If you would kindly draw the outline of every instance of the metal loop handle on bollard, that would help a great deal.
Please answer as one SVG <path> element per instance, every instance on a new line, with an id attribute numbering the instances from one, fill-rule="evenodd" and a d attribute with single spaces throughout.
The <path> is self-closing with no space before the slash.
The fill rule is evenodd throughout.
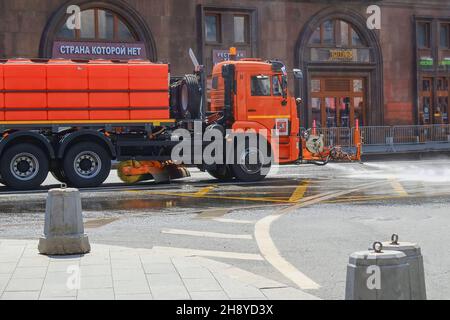
<path id="1" fill-rule="evenodd" d="M 399 236 L 397 234 L 393 234 L 391 237 L 391 244 L 394 245 L 398 245 L 399 243 L 398 244 Z"/>
<path id="2" fill-rule="evenodd" d="M 67 189 L 67 184 L 65 183 L 61 183 L 60 188 L 63 189 Z"/>
<path id="3" fill-rule="evenodd" d="M 377 241 L 378 242 L 374 242 L 373 245 L 373 250 L 377 253 L 381 253 L 382 251 L 383 246 L 381 242 Z"/>

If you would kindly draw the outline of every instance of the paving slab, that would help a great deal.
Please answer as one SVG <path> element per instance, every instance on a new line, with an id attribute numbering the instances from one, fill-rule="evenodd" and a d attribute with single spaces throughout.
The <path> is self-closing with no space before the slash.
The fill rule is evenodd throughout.
<path id="1" fill-rule="evenodd" d="M 78 291 L 77 300 L 114 300 L 114 290 L 111 288 L 101 288 L 99 289 L 83 289 Z"/>
<path id="2" fill-rule="evenodd" d="M 214 277 L 210 277 L 212 278 L 193 278 L 183 279 L 183 281 L 186 287 L 189 292 L 196 291 L 194 292 L 209 291 L 221 291 L 222 289 L 220 285 Z"/>
<path id="3" fill-rule="evenodd" d="M 125 294 L 123 295 L 116 295 L 115 298 L 117 300 L 153 300 L 153 296 L 150 294 Z"/>
<path id="4" fill-rule="evenodd" d="M 177 272 L 173 264 L 169 262 L 165 262 L 167 263 L 144 263 L 143 266 L 144 272 L 147 274 L 158 274 L 171 273 L 175 273 Z"/>
<path id="5" fill-rule="evenodd" d="M 0 263 L 0 275 L 3 274 L 9 274 L 13 273 L 16 268 L 17 264 L 17 262 L 6 262 L 4 263 Z"/>
<path id="6" fill-rule="evenodd" d="M 44 278 L 45 278 L 47 271 L 47 267 L 19 267 L 17 268 L 16 268 L 13 275 L 12 276 L 13 278 L 22 279 Z"/>
<path id="7" fill-rule="evenodd" d="M 293 288 L 286 287 L 284 288 L 279 288 L 261 289 L 262 293 L 270 300 L 317 300 L 317 297 Z"/>
<path id="8" fill-rule="evenodd" d="M 16 292 L 18 291 L 14 292 L 4 292 L 0 298 L 0 300 L 38 300 L 39 298 L 39 291 L 24 291 Z"/>
<path id="9" fill-rule="evenodd" d="M 139 294 L 147 294 L 151 293 L 150 289 L 146 281 L 142 281 L 134 280 L 128 281 L 124 280 L 126 281 L 114 281 L 114 292 L 119 295 L 124 294 L 134 293 Z"/>
<path id="10" fill-rule="evenodd" d="M 80 266 L 80 269 L 82 276 L 89 276 L 87 277 L 94 276 L 100 276 L 111 275 L 112 273 L 110 264 L 106 264 L 102 265 L 84 265 Z"/>
<path id="11" fill-rule="evenodd" d="M 113 280 L 111 276 L 97 276 L 89 277 L 81 275 L 80 288 L 80 290 L 89 289 L 98 289 L 113 288 Z"/>
<path id="12" fill-rule="evenodd" d="M 5 292 L 17 291 L 17 292 L 26 291 L 40 291 L 44 282 L 44 278 L 24 279 L 20 279 L 12 278 L 9 282 L 5 290 Z"/>
<path id="13" fill-rule="evenodd" d="M 190 294 L 192 299 L 195 300 L 229 300 L 229 297 L 222 291 L 191 291 Z"/>
<path id="14" fill-rule="evenodd" d="M 39 255 L 37 249 L 37 240 L 9 241 L 0 239 L 0 252 L 5 253 L 4 262 L 0 262 L 0 299 L 81 300 L 161 300 L 182 300 L 195 299 L 208 300 L 247 299 L 251 300 L 278 299 L 311 299 L 315 297 L 296 289 L 224 263 L 197 256 L 174 256 L 151 249 L 138 249 L 97 244 L 92 244 L 92 252 L 85 255 L 63 256 L 47 256 Z"/>
<path id="15" fill-rule="evenodd" d="M 184 286 L 185 285 L 166 285 L 168 286 L 160 285 L 154 285 L 150 284 L 151 291 L 153 296 L 155 300 L 188 300 L 192 299 L 188 292 Z"/>

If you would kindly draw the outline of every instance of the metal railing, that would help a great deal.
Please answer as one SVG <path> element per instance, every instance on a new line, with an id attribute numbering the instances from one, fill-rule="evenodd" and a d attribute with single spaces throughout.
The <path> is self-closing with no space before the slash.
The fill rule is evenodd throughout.
<path id="1" fill-rule="evenodd" d="M 362 139 L 364 145 L 382 146 L 391 145 L 437 143 L 450 143 L 450 125 L 403 125 L 399 126 L 370 126 L 360 127 Z M 332 128 L 316 128 L 316 134 L 324 136 L 325 145 L 353 146 L 354 132 L 355 128 L 340 128 L 334 127 Z"/>
<path id="2" fill-rule="evenodd" d="M 353 128 L 348 128 L 342 127 L 344 128 L 317 128 L 316 131 L 318 135 L 324 135 L 324 141 L 325 145 L 330 146 L 338 145 L 347 147 L 353 145 Z"/>

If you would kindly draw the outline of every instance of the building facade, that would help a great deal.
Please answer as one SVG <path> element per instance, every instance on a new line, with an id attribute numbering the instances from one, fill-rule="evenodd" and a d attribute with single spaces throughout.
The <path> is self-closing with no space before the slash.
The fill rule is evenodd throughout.
<path id="1" fill-rule="evenodd" d="M 305 78 L 296 82 L 291 75 L 290 88 L 292 94 L 304 98 L 301 115 L 302 126 L 309 127 L 315 122 L 322 127 L 352 127 L 356 120 L 366 126 L 425 124 L 449 124 L 450 40 L 450 0 L 397 0 L 349 1 L 253 0 L 239 1 L 227 0 L 23 0 L 0 0 L 0 59 L 16 57 L 34 58 L 107 59 L 146 59 L 170 63 L 173 76 L 192 72 L 193 67 L 187 52 L 191 47 L 210 73 L 213 64 L 227 58 L 227 49 L 232 46 L 237 47 L 239 57 L 259 57 L 265 59 L 279 59 L 286 63 L 288 69 L 301 68 Z M 376 11 L 367 10 L 370 5 L 377 5 L 380 9 L 381 28 L 369 28 L 366 20 L 375 17 Z"/>

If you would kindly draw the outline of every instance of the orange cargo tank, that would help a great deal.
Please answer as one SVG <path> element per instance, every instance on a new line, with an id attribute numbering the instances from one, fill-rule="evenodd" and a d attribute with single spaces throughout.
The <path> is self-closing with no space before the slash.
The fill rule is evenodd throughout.
<path id="1" fill-rule="evenodd" d="M 79 123 L 85 121 L 129 121 L 164 120 L 170 118 L 169 105 L 169 70 L 167 64 L 156 64 L 146 61 L 115 62 L 104 60 L 95 60 L 83 62 L 77 62 L 69 60 L 50 60 L 46 62 L 36 62 L 24 59 L 18 59 L 7 61 L 0 65 L 0 121 L 50 121 L 54 123 L 59 121 Z"/>
<path id="2" fill-rule="evenodd" d="M 129 84 L 131 92 L 130 95 L 130 103 L 133 107 L 130 114 L 131 119 L 139 119 L 153 117 L 164 119 L 169 117 L 168 101 L 169 97 L 168 88 L 169 84 L 168 82 L 169 66 L 164 64 L 152 65 L 137 61 L 130 61 L 129 66 Z"/>
<path id="3" fill-rule="evenodd" d="M 5 106 L 5 120 L 12 120 L 16 121 L 27 120 L 48 120 L 47 107 L 47 93 L 46 64 L 33 63 L 32 61 L 23 59 L 16 59 L 10 60 L 3 66 L 4 72 Z"/>
<path id="4" fill-rule="evenodd" d="M 65 60 L 51 60 L 48 65 L 47 72 L 48 104 L 48 120 L 69 120 L 73 119 L 82 120 L 90 120 L 88 107 L 89 95 L 87 92 L 88 88 L 88 74 L 86 66 L 78 64 Z"/>

